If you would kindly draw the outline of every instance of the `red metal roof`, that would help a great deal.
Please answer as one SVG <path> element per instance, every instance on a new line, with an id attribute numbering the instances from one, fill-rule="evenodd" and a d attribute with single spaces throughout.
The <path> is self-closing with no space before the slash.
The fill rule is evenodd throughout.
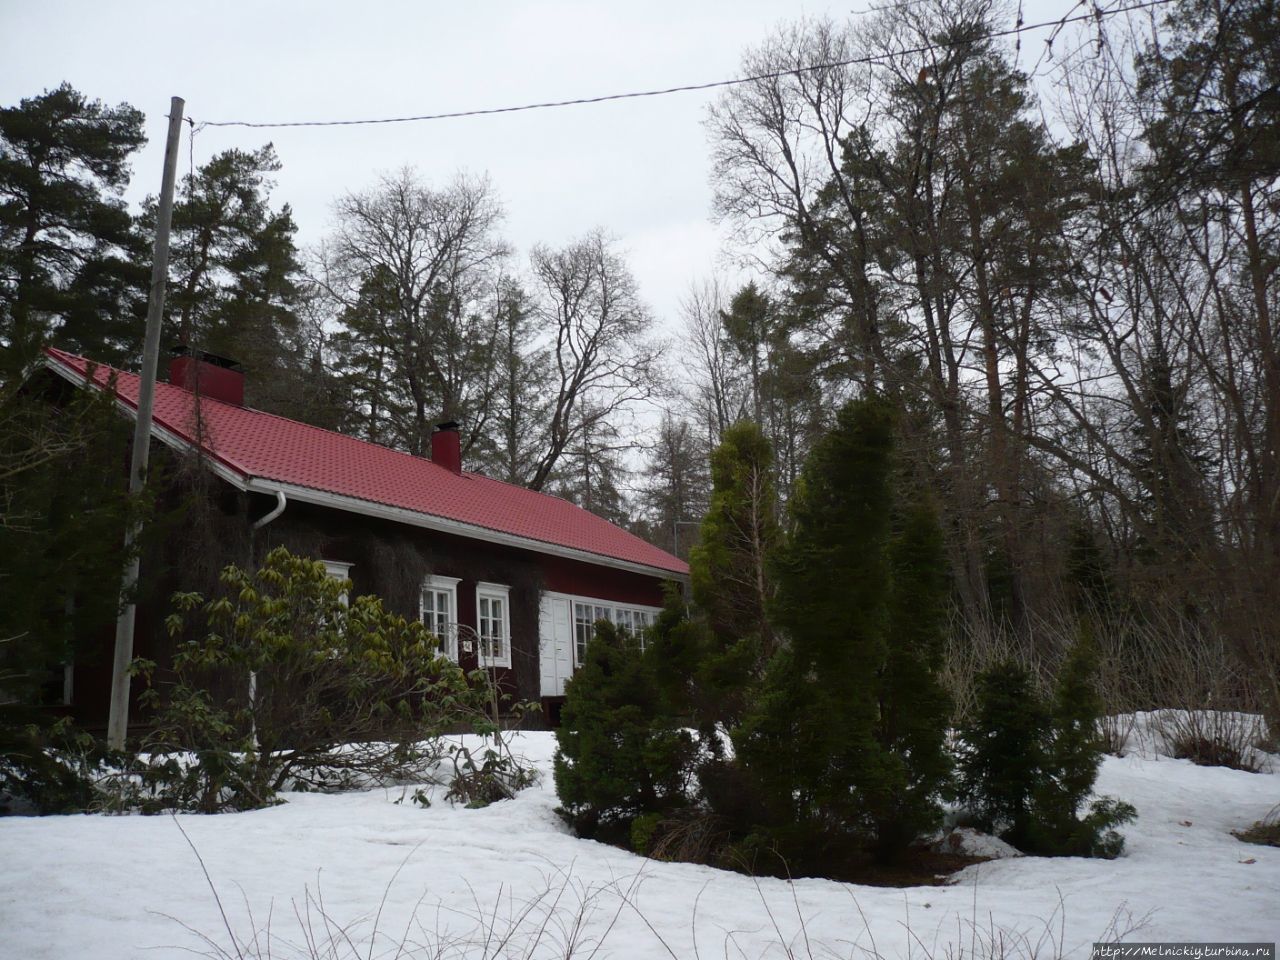
<path id="1" fill-rule="evenodd" d="M 260 411 L 201 397 L 197 431 L 196 396 L 182 388 L 158 381 L 154 407 L 154 424 L 192 446 L 199 431 L 206 455 L 246 481 L 259 480 L 292 485 L 341 498 L 385 506 L 476 528 L 532 541 L 528 548 L 537 550 L 539 544 L 590 554 L 679 576 L 687 575 L 688 564 L 609 522 L 562 499 L 464 471 L 460 476 L 426 459 Z M 119 400 L 136 410 L 140 376 L 94 364 L 82 357 L 50 348 L 45 351 L 53 363 L 83 380 L 92 367 L 95 384 L 103 386 L 115 375 Z"/>

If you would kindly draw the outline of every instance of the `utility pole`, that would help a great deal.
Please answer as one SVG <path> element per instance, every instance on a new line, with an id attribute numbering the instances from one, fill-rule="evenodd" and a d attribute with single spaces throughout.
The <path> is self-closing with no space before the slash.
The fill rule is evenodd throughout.
<path id="1" fill-rule="evenodd" d="M 182 98 L 172 96 L 161 189 L 157 212 L 156 231 L 136 420 L 133 440 L 129 484 L 130 501 L 136 500 L 144 488 L 147 470 L 161 329 L 168 271 L 169 243 L 179 143 L 185 103 Z M 108 746 L 116 751 L 124 748 L 127 734 L 136 609 L 133 596 L 139 578 L 140 560 L 136 548 L 141 526 L 136 521 L 126 529 L 124 548 L 128 559 L 121 586 L 121 611 L 117 620 L 108 726 Z"/>

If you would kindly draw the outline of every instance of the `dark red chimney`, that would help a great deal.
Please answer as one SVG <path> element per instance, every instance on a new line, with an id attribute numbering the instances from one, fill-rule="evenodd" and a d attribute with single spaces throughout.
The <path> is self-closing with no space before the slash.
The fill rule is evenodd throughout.
<path id="1" fill-rule="evenodd" d="M 169 371 L 169 383 L 209 398 L 240 406 L 244 406 L 244 374 L 241 365 L 232 360 L 182 346 L 173 348 Z"/>
<path id="2" fill-rule="evenodd" d="M 437 425 L 431 437 L 431 461 L 448 469 L 455 474 L 461 475 L 461 459 L 459 426 L 456 421 L 447 421 Z"/>

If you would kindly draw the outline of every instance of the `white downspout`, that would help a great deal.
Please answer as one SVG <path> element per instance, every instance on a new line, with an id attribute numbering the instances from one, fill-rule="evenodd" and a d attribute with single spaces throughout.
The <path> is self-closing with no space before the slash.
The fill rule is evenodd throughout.
<path id="1" fill-rule="evenodd" d="M 276 519 L 285 511 L 287 504 L 287 498 L 281 489 L 275 489 L 276 505 L 270 512 L 251 524 L 251 563 L 252 561 L 252 545 L 254 537 L 259 530 Z M 258 745 L 256 734 L 256 725 L 253 720 L 252 708 L 256 700 L 256 671 L 251 670 L 249 674 L 248 687 L 248 692 L 251 708 L 251 734 L 253 745 L 256 752 Z"/>
<path id="2" fill-rule="evenodd" d="M 276 488 L 275 493 L 277 502 L 275 507 L 268 513 L 252 524 L 252 530 L 255 532 L 278 518 L 284 511 L 287 505 L 287 500 L 282 490 Z"/>

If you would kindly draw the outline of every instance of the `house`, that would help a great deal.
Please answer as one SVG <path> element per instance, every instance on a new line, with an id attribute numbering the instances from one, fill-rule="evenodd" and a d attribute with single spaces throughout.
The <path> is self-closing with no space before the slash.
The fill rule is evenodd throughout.
<path id="1" fill-rule="evenodd" d="M 661 610 L 667 583 L 687 581 L 685 562 L 563 499 L 464 471 L 457 424 L 441 423 L 431 438 L 431 460 L 245 407 L 243 372 L 233 363 L 205 354 L 184 354 L 171 360 L 168 382 L 156 383 L 152 443 L 171 452 L 170 461 L 200 464 L 204 518 L 158 556 L 144 556 L 134 651 L 164 663 L 167 641 L 161 629 L 169 595 L 176 589 L 208 590 L 224 563 L 257 561 L 277 544 L 323 560 L 333 575 L 350 578 L 355 594 L 377 593 L 392 611 L 421 619 L 443 639 L 446 653 L 466 668 L 488 667 L 504 689 L 520 699 L 542 700 L 545 714 L 554 718 L 568 678 L 582 658 L 595 621 L 602 618 L 639 631 Z M 46 369 L 75 387 L 114 388 L 119 409 L 135 416 L 140 377 L 96 365 L 84 358 L 48 348 Z M 68 693 L 74 713 L 90 724 L 104 717 L 110 666 L 79 668 Z"/>

